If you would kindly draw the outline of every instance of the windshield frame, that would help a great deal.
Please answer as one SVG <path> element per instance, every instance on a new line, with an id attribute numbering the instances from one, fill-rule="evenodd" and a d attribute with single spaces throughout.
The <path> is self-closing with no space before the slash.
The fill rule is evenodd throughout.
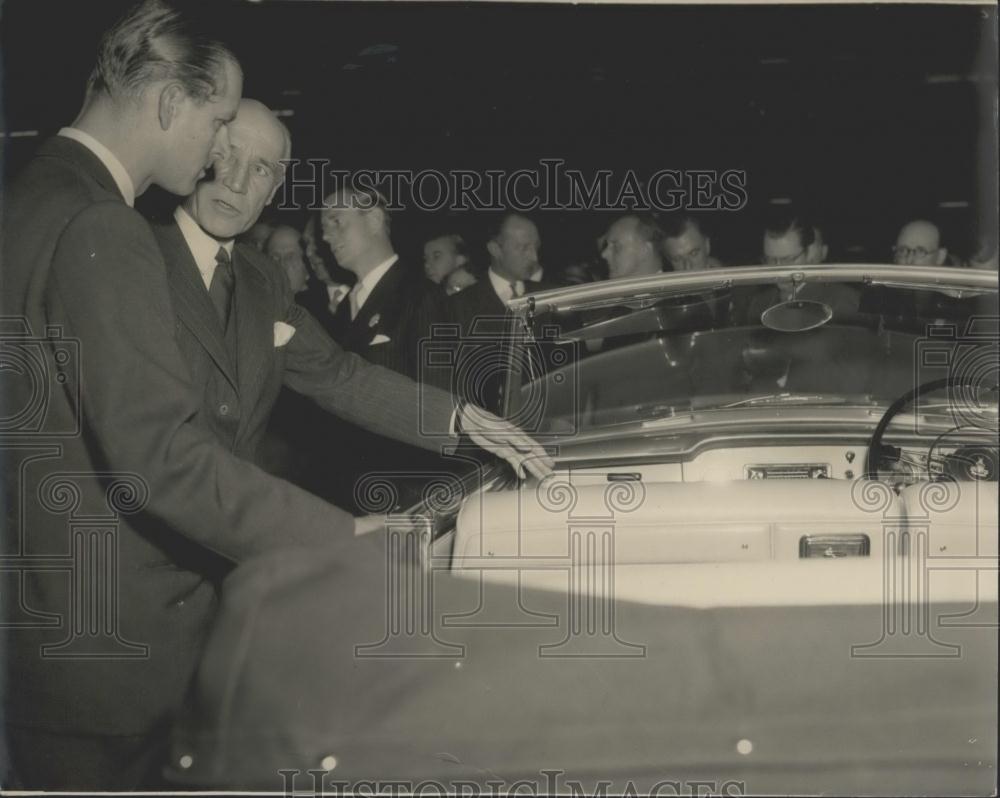
<path id="1" fill-rule="evenodd" d="M 536 313 L 583 310 L 619 303 L 625 296 L 632 302 L 657 299 L 674 294 L 739 286 L 792 282 L 804 284 L 851 282 L 923 289 L 943 288 L 981 293 L 997 293 L 999 273 L 985 270 L 947 267 L 864 264 L 822 264 L 805 266 L 745 266 L 685 272 L 672 272 L 636 278 L 603 281 L 543 291 L 510 300 L 508 307 L 515 315 L 525 319 Z"/>
<path id="2" fill-rule="evenodd" d="M 508 304 L 508 313 L 503 360 L 507 370 L 502 394 L 504 415 L 522 425 L 525 419 L 519 417 L 524 409 L 523 381 L 515 376 L 520 349 L 540 341 L 534 331 L 538 316 L 619 306 L 624 303 L 637 308 L 652 305 L 666 297 L 744 286 L 774 285 L 789 281 L 800 286 L 807 284 L 837 284 L 852 282 L 873 286 L 919 290 L 943 290 L 967 292 L 969 297 L 998 293 L 998 276 L 996 272 L 948 267 L 922 267 L 866 264 L 835 264 L 818 266 L 764 267 L 741 267 L 693 272 L 672 273 L 554 289 L 511 300 Z M 870 395 L 867 407 L 879 407 L 883 401 Z M 727 408 L 687 408 L 702 411 Z"/>

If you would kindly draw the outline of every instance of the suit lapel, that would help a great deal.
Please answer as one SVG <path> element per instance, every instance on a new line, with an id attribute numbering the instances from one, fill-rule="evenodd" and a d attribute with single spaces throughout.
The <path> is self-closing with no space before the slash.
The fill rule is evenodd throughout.
<path id="1" fill-rule="evenodd" d="M 268 372 L 264 365 L 274 346 L 273 312 L 270 306 L 270 291 L 267 279 L 239 247 L 234 248 L 235 292 L 234 310 L 236 326 L 236 340 L 239 386 L 241 401 L 248 417 L 250 410 L 254 407 L 260 387 Z"/>
<path id="2" fill-rule="evenodd" d="M 505 309 L 490 282 L 488 276 L 484 276 L 474 284 L 448 299 L 446 305 L 452 320 L 458 322 L 464 335 L 470 335 L 477 332 L 484 332 L 484 325 L 492 329 L 492 322 L 484 321 L 488 317 L 503 316 Z"/>
<path id="3" fill-rule="evenodd" d="M 377 328 L 381 325 L 386 314 L 393 315 L 391 307 L 396 298 L 395 294 L 399 289 L 403 274 L 398 261 L 388 269 L 369 294 L 355 319 L 349 321 L 343 343 L 344 349 L 362 354 L 376 334 Z M 392 325 L 396 319 L 390 318 L 385 321 Z M 349 305 L 349 300 L 345 298 L 341 305 Z M 346 318 L 349 320 L 349 306 L 346 311 Z"/>
<path id="4" fill-rule="evenodd" d="M 506 306 L 503 301 L 497 294 L 487 274 L 474 288 L 479 288 L 479 295 L 477 303 L 476 314 L 483 316 L 504 316 L 506 313 Z"/>
<path id="5" fill-rule="evenodd" d="M 234 389 L 238 389 L 234 365 L 227 353 L 223 331 L 216 311 L 194 259 L 180 230 L 174 222 L 168 225 L 156 225 L 154 230 L 164 252 L 169 283 L 175 302 L 175 311 L 178 317 L 201 344 Z"/>
<path id="6" fill-rule="evenodd" d="M 376 315 L 382 315 L 395 297 L 403 274 L 398 260 L 387 270 L 366 299 L 364 304 L 352 324 L 360 334 L 372 327 L 376 327 L 371 322 Z"/>
<path id="7" fill-rule="evenodd" d="M 352 321 L 350 317 L 349 298 L 345 295 L 338 304 L 335 311 L 332 316 L 332 326 L 335 334 L 333 336 L 337 343 L 345 348 L 350 347 L 350 336 L 352 332 Z"/>

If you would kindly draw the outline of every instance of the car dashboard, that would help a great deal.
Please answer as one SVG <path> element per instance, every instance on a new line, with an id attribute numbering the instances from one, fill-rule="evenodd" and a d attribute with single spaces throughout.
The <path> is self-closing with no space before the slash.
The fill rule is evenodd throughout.
<path id="1" fill-rule="evenodd" d="M 733 601 L 805 601 L 826 583 L 828 597 L 838 601 L 877 600 L 883 583 L 881 563 L 908 552 L 916 540 L 938 556 L 979 558 L 995 569 L 997 553 L 997 448 L 959 439 L 938 447 L 929 459 L 927 445 L 905 440 L 883 452 L 876 480 L 863 478 L 868 450 L 863 437 L 811 442 L 728 440 L 723 436 L 669 457 L 620 453 L 604 462 L 566 447 L 553 474 L 541 481 L 519 481 L 499 470 L 463 499 L 453 520 L 439 527 L 427 560 L 456 575 L 504 581 L 520 580 L 566 590 L 573 573 L 610 564 L 617 575 L 616 593 L 655 603 L 729 597 Z M 832 570 L 815 571 L 817 562 L 853 562 L 868 572 L 847 595 Z M 754 586 L 747 595 L 735 595 L 734 589 L 749 589 L 748 578 Z"/>
<path id="2" fill-rule="evenodd" d="M 742 480 L 855 479 L 864 474 L 868 445 L 860 442 L 856 445 L 765 445 L 705 447 L 676 462 L 643 463 L 641 456 L 630 464 L 627 459 L 612 466 L 567 463 L 566 471 L 573 484 L 590 484 L 596 481 L 692 482 L 730 482 Z M 882 452 L 878 468 L 881 478 L 898 490 L 910 484 L 938 479 L 997 481 L 998 447 L 971 443 L 950 445 L 936 446 L 930 455 L 927 445 L 901 445 Z"/>

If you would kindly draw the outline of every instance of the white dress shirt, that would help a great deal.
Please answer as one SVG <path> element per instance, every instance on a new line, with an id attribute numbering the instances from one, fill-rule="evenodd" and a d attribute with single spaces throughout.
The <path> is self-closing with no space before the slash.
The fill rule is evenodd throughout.
<path id="1" fill-rule="evenodd" d="M 93 153 L 109 171 L 125 201 L 129 207 L 133 207 L 135 200 L 135 190 L 133 182 L 127 171 L 120 161 L 109 149 L 88 133 L 72 127 L 64 127 L 59 130 L 57 135 L 77 141 Z"/>
<path id="2" fill-rule="evenodd" d="M 206 233 L 182 206 L 178 206 L 174 213 L 174 217 L 194 259 L 206 288 L 208 291 L 217 263 L 217 256 L 220 246 L 226 249 L 231 258 L 235 240 L 220 241 Z"/>
<path id="3" fill-rule="evenodd" d="M 356 317 L 367 298 L 384 275 L 399 258 L 398 254 L 394 254 L 378 265 L 357 282 L 351 292 L 350 297 L 351 316 L 352 320 Z"/>
<path id="4" fill-rule="evenodd" d="M 496 274 L 491 267 L 488 271 L 488 277 L 498 297 L 505 303 L 516 297 L 523 296 L 525 289 L 524 282 L 519 280 L 513 283 L 497 274 Z"/>

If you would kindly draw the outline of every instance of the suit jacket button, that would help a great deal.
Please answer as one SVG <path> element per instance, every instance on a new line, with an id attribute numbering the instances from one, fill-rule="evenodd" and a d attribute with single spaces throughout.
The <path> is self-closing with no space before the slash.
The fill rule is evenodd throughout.
<path id="1" fill-rule="evenodd" d="M 219 407 L 219 413 L 224 416 L 229 414 L 229 408 L 228 404 L 221 404 Z"/>

